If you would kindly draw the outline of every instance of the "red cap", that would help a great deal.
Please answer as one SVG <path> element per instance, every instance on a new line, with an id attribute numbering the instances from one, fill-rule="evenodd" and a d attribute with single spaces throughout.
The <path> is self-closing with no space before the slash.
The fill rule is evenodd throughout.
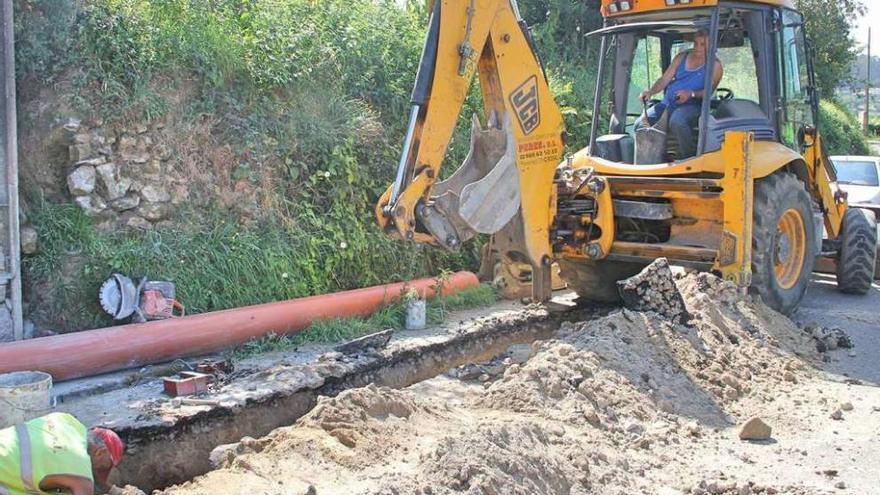
<path id="1" fill-rule="evenodd" d="M 118 465 L 122 460 L 125 447 L 124 444 L 117 434 L 111 430 L 102 428 L 94 428 L 92 431 L 96 437 L 100 438 L 108 449 L 114 467 Z"/>

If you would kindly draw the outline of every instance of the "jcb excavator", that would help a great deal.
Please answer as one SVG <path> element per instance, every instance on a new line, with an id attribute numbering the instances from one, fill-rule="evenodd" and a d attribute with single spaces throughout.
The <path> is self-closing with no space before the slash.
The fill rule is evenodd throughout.
<path id="1" fill-rule="evenodd" d="M 632 275 L 659 256 L 672 263 L 712 271 L 762 297 L 767 305 L 786 313 L 796 308 L 805 293 L 816 256 L 836 259 L 838 287 L 846 293 L 866 293 L 871 287 L 877 240 L 876 220 L 869 212 L 847 207 L 845 195 L 836 188 L 834 167 L 824 150 L 817 111 L 819 98 L 802 16 L 785 0 L 601 0 L 605 26 L 589 35 L 599 40 L 600 53 L 589 146 L 564 158 L 563 118 L 549 88 L 536 48 L 514 0 L 433 0 L 426 40 L 413 92 L 409 122 L 395 180 L 375 207 L 379 225 L 388 235 L 454 250 L 479 233 L 492 235 L 490 248 L 508 263 L 529 263 L 534 300 L 550 299 L 552 266 L 558 263 L 562 278 L 583 298 L 602 301 L 616 300 L 616 281 Z M 695 133 L 697 156 L 686 157 L 673 136 L 662 139 L 658 153 L 646 153 L 657 140 L 637 130 L 634 121 L 655 101 L 641 102 L 638 94 L 666 69 L 698 32 L 708 33 L 707 60 L 720 60 L 727 74 L 716 89 L 712 70 L 706 70 Z M 471 149 L 460 169 L 441 181 L 441 165 L 475 72 L 482 92 L 485 126 L 474 116 Z"/>

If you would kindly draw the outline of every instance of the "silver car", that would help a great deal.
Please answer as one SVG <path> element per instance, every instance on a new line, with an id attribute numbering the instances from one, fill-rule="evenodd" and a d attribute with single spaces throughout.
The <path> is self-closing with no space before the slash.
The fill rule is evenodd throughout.
<path id="1" fill-rule="evenodd" d="M 860 156 L 832 156 L 831 160 L 834 164 L 837 171 L 837 183 L 848 196 L 848 202 L 850 206 L 872 210 L 880 220 L 880 157 Z"/>

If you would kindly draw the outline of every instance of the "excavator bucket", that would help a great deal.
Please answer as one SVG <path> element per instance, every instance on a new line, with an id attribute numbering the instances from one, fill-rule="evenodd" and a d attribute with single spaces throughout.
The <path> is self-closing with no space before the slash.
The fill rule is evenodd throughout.
<path id="1" fill-rule="evenodd" d="M 502 229 L 516 214 L 520 207 L 520 178 L 516 163 L 514 135 L 508 119 L 503 119 L 500 126 L 497 117 L 493 115 L 488 128 L 484 130 L 475 115 L 472 120 L 471 144 L 469 153 L 460 167 L 448 179 L 437 184 L 434 188 L 431 200 L 418 209 L 419 218 L 426 228 L 449 249 L 456 249 L 463 242 L 473 237 L 476 233 L 493 234 Z"/>

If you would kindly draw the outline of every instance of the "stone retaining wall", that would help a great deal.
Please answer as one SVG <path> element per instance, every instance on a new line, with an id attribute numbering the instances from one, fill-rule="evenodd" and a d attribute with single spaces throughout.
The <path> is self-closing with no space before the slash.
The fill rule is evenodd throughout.
<path id="1" fill-rule="evenodd" d="M 63 126 L 69 140 L 69 161 L 66 167 L 67 189 L 73 200 L 88 215 L 96 220 L 99 230 L 111 230 L 125 228 L 146 230 L 169 218 L 176 207 L 187 199 L 189 193 L 184 179 L 176 175 L 173 165 L 174 154 L 167 144 L 164 124 L 138 125 L 123 129 L 109 129 L 99 121 L 86 123 L 77 119 L 71 119 Z"/>

